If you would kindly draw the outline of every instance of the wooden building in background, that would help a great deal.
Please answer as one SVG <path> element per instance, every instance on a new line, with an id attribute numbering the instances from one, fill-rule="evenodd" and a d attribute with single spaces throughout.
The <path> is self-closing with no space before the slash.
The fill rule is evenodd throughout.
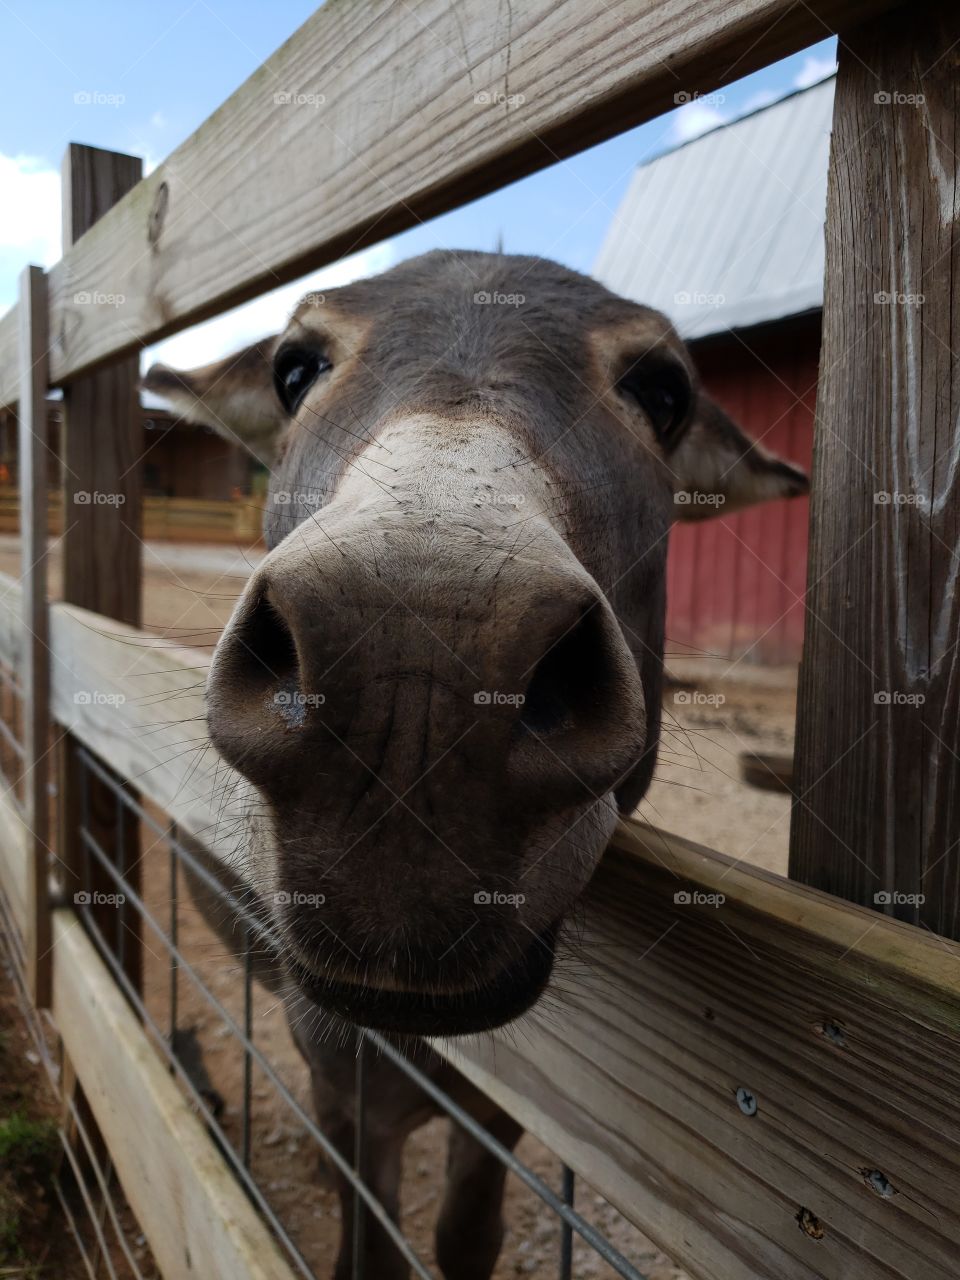
<path id="1" fill-rule="evenodd" d="M 227 501 L 238 496 L 249 494 L 256 465 L 246 452 L 214 432 L 212 428 L 193 424 L 171 415 L 161 402 L 141 391 L 144 428 L 144 492 L 146 496 Z"/>
<path id="2" fill-rule="evenodd" d="M 195 425 L 171 414 L 160 402 L 144 394 L 141 402 L 144 536 L 148 539 L 229 542 L 249 545 L 260 541 L 266 471 L 243 450 L 219 436 L 210 427 Z M 0 533 L 16 533 L 19 528 L 19 481 L 17 415 L 15 407 L 0 410 Z M 61 531 L 63 401 L 53 395 L 47 401 L 47 440 L 52 458 L 50 468 L 50 533 Z"/>
<path id="3" fill-rule="evenodd" d="M 257 466 L 245 451 L 216 434 L 211 428 L 193 424 L 171 414 L 158 400 L 142 394 L 144 494 L 149 497 L 228 501 L 251 493 Z M 16 406 L 0 410 L 0 487 L 16 487 L 18 480 Z M 48 401 L 48 445 L 57 462 L 51 465 L 51 486 L 60 488 L 62 400 L 52 395 Z"/>
<path id="4" fill-rule="evenodd" d="M 831 77 L 671 150 L 638 169 L 604 242 L 593 274 L 610 289 L 667 313 L 689 346 L 707 391 L 751 435 L 775 453 L 810 468 L 820 344 L 824 254 L 823 230 L 834 82 Z M 809 505 L 804 499 L 769 503 L 738 514 L 674 527 L 668 563 L 667 651 L 674 654 L 702 654 L 769 664 L 797 663 L 803 640 Z"/>

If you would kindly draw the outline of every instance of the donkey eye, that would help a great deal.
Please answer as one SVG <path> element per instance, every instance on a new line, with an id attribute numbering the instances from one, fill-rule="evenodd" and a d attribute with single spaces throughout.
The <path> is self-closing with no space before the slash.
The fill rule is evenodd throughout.
<path id="1" fill-rule="evenodd" d="M 274 384 L 281 403 L 288 414 L 293 415 L 299 407 L 310 388 L 321 374 L 331 367 L 331 361 L 319 352 L 303 347 L 287 347 L 279 351 L 274 361 Z"/>
<path id="2" fill-rule="evenodd" d="M 660 363 L 641 359 L 631 366 L 617 383 L 617 389 L 623 397 L 637 405 L 646 415 L 658 437 L 665 447 L 671 447 L 676 441 L 687 418 L 691 402 L 692 390 L 685 370 L 679 365 Z"/>

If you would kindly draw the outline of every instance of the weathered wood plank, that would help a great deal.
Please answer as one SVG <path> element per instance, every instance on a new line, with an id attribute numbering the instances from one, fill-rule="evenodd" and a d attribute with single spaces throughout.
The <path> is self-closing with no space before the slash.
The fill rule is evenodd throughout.
<path id="1" fill-rule="evenodd" d="M 813 487 L 807 626 L 800 685 L 791 876 L 955 938 L 960 934 L 960 598 L 956 586 L 960 525 L 960 356 L 960 172 L 956 82 L 960 73 L 960 10 L 937 4 L 908 7 L 844 37 L 840 58 L 828 202 L 826 286 Z"/>
<path id="2" fill-rule="evenodd" d="M 23 746 L 24 817 L 30 836 L 30 856 L 28 860 L 26 953 L 28 986 L 36 1007 L 47 1007 L 50 998 L 49 807 L 49 684 L 47 574 L 47 516 L 48 458 L 46 396 L 47 382 L 47 280 L 41 268 L 29 265 L 21 275 L 18 308 L 20 328 L 19 358 L 21 395 L 19 404 L 18 443 L 21 522 L 21 603 L 24 715 Z"/>
<path id="3" fill-rule="evenodd" d="M 65 1047 L 108 1148 L 122 1187 L 148 1240 L 161 1273 L 166 1277 L 199 1276 L 213 1280 L 292 1280 L 292 1274 L 269 1231 L 248 1200 L 197 1116 L 193 1113 L 73 913 L 61 910 L 54 913 L 54 964 L 53 1015 Z"/>
<path id="4" fill-rule="evenodd" d="M 588 892 L 577 954 L 560 965 L 551 999 L 512 1032 L 445 1047 L 452 1060 L 700 1280 L 948 1280 L 955 1276 L 960 1237 L 960 1128 L 955 1105 L 960 1082 L 960 947 L 632 823 L 617 834 Z"/>
<path id="5" fill-rule="evenodd" d="M 237 776 L 221 762 L 206 737 L 203 691 L 210 653 L 168 644 L 147 633 L 70 605 L 58 603 L 51 606 L 49 642 L 51 657 L 50 696 L 51 714 L 57 723 L 196 838 L 225 860 L 232 859 L 237 843 Z M 21 674 L 24 660 L 14 630 L 7 623 L 7 611 L 15 618 L 21 609 L 22 588 L 16 581 L 0 573 L 0 658 Z"/>
<path id="6" fill-rule="evenodd" d="M 739 0 L 614 0 L 595 7 L 576 0 L 520 0 L 493 10 L 487 0 L 376 0 L 368 5 L 326 4 L 197 131 L 72 249 L 51 273 L 53 377 L 58 382 L 103 359 L 157 338 L 552 163 L 673 107 L 677 93 L 712 89 L 890 5 L 890 0 Z"/>
<path id="7" fill-rule="evenodd" d="M 63 505 L 64 511 L 63 557 L 63 599 L 137 627 L 141 621 L 141 559 L 143 427 L 138 398 L 138 359 L 134 356 L 112 362 L 109 366 L 71 381 L 64 389 Z M 63 246 L 72 246 L 141 180 L 143 164 L 139 158 L 74 143 L 69 145 L 62 164 Z"/>
<path id="8" fill-rule="evenodd" d="M 142 465 L 144 434 L 138 396 L 139 359 L 132 355 L 74 379 L 64 387 L 63 480 L 63 600 L 137 627 L 142 620 Z M 112 941 L 134 988 L 140 989 L 142 977 L 141 920 L 135 908 L 104 905 L 99 895 L 109 895 L 116 889 L 108 870 L 89 857 L 81 836 L 76 805 L 84 787 L 87 826 L 92 837 L 105 850 L 138 892 L 141 884 L 139 825 L 105 781 L 83 776 L 69 740 L 60 756 L 60 778 L 65 810 L 59 853 L 68 890 L 92 891 L 95 903 L 91 908 L 104 937 Z M 62 164 L 62 229 L 64 246 L 71 246 L 141 180 L 143 164 L 140 158 L 71 143 Z"/>
<path id="9" fill-rule="evenodd" d="M 239 777 L 223 765 L 207 738 L 203 694 L 209 654 L 168 645 L 144 633 L 73 606 L 57 604 L 51 608 L 50 641 L 53 658 L 51 677 L 51 706 L 54 719 L 143 795 L 155 803 L 185 830 L 226 860 L 236 852 L 238 832 L 235 798 Z"/>

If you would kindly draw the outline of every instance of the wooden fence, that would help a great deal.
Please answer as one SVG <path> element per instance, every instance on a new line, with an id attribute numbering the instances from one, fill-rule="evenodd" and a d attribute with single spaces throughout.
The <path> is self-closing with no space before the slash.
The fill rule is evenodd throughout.
<path id="1" fill-rule="evenodd" d="M 141 504 L 129 467 L 131 354 L 139 346 L 671 108 L 676 93 L 703 92 L 837 30 L 842 31 L 827 226 L 827 283 L 812 515 L 810 598 L 801 686 L 791 880 L 780 879 L 636 823 L 623 824 L 587 893 L 583 972 L 558 1025 L 535 1017 L 523 1038 L 443 1046 L 456 1063 L 699 1280 L 953 1280 L 960 1249 L 960 829 L 960 666 L 956 564 L 959 374 L 951 341 L 960 328 L 955 84 L 960 17 L 945 5 L 897 7 L 871 0 L 648 0 L 600 5 L 516 0 L 501 22 L 482 0 L 326 5 L 163 165 L 143 181 L 129 159 L 71 147 L 66 254 L 48 274 L 28 269 L 17 309 L 0 322 L 0 402 L 20 402 L 24 579 L 0 583 L 0 658 L 18 674 L 25 695 L 25 805 L 0 801 L 0 877 L 26 945 L 35 1000 L 51 1010 L 163 1274 L 220 1277 L 287 1276 L 286 1263 L 150 1047 L 68 907 L 51 907 L 46 763 L 51 735 L 85 747 L 215 853 L 224 814 L 211 812 L 213 753 L 183 755 L 204 709 L 197 682 L 204 655 L 151 643 L 140 630 L 140 550 L 109 508 L 85 508 L 64 536 L 75 566 L 64 604 L 45 603 L 44 458 L 32 426 L 50 384 L 63 384 L 74 486 L 127 494 L 126 522 Z M 879 520 L 873 493 L 927 486 L 934 500 Z M 477 108 L 476 90 L 505 87 L 525 98 L 523 110 Z M 178 723 L 158 726 L 146 695 L 178 691 Z M 274 104 L 276 92 L 324 95 L 322 116 Z M 922 312 L 870 305 L 877 292 L 927 295 Z M 76 300 L 113 292 L 126 296 L 124 312 Z M 60 831 L 70 844 L 70 805 L 63 799 Z M 229 207 L 233 228 L 225 235 L 216 210 Z"/>
<path id="2" fill-rule="evenodd" d="M 228 501 L 218 500 L 145 496 L 143 500 L 141 534 L 145 540 L 208 542 L 250 545 L 261 539 L 262 503 L 251 497 L 243 497 Z M 0 533 L 18 532 L 20 526 L 20 501 L 18 489 L 0 485 Z M 58 538 L 65 530 L 62 494 L 54 492 L 47 497 L 47 533 Z"/>

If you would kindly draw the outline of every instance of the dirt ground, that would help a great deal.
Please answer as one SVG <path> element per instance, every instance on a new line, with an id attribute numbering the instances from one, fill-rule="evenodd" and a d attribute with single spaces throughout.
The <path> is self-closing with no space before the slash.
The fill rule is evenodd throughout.
<path id="1" fill-rule="evenodd" d="M 638 813 L 653 823 L 770 870 L 785 873 L 790 797 L 748 787 L 739 778 L 739 757 L 744 751 L 792 752 L 795 673 L 729 670 L 700 660 L 667 660 L 671 678 L 664 696 L 664 740 L 657 776 Z M 252 1169 L 271 1205 L 319 1277 L 331 1274 L 339 1231 L 338 1197 L 318 1178 L 315 1144 L 255 1065 L 253 1075 Z M 145 623 L 152 631 L 206 648 L 214 642 L 258 553 L 156 544 L 145 558 Z M 553 1280 L 557 1272 L 561 1235 L 554 1215 L 515 1178 L 509 1178 L 506 1199 L 507 1233 L 495 1280 Z M 239 1147 L 243 1070 L 242 1053 L 226 1024 L 181 971 L 177 982 L 179 1025 L 193 1027 L 211 1082 L 227 1104 L 221 1122 L 230 1143 Z M 433 1265 L 432 1232 L 441 1196 L 447 1124 L 439 1119 L 422 1128 L 409 1142 L 405 1158 L 402 1227 L 426 1264 Z M 217 999 L 237 1021 L 242 1020 L 242 974 L 188 900 L 181 902 L 178 921 L 180 946 Z M 684 1280 L 684 1273 L 586 1185 L 577 1185 L 576 1208 L 603 1230 L 648 1280 Z M 307 1075 L 272 996 L 255 987 L 252 1035 L 296 1098 L 309 1111 Z M 166 1029 L 169 1013 L 169 961 L 161 940 L 146 931 L 145 999 L 160 1028 Z M 144 893 L 162 920 L 167 918 L 168 866 L 165 848 L 146 848 Z M 517 1152 L 559 1193 L 560 1162 L 529 1135 L 522 1140 Z M 587 1280 L 614 1274 L 586 1245 L 576 1242 L 572 1275 Z M 17 574 L 16 546 L 12 539 L 0 539 L 0 571 Z M 56 563 L 51 586 L 58 588 Z"/>

